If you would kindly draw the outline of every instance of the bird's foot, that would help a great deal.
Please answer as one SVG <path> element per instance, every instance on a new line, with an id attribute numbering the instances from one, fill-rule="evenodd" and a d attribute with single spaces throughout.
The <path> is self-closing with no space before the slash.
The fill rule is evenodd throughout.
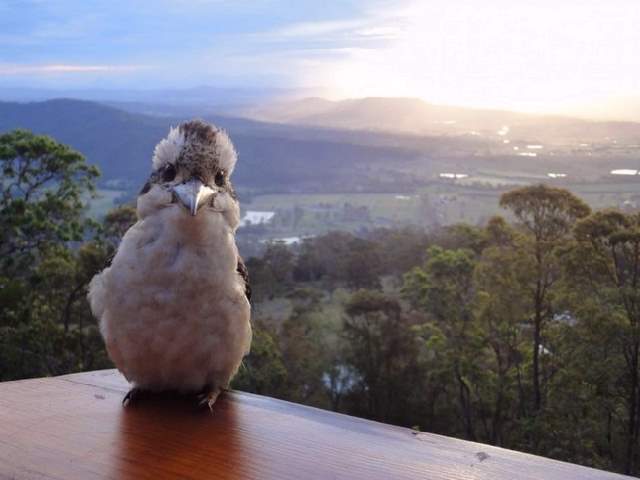
<path id="1" fill-rule="evenodd" d="M 207 406 L 213 414 L 213 406 L 217 400 L 218 397 L 223 390 L 223 389 L 218 387 L 214 387 L 198 395 L 199 405 L 201 407 Z"/>
<path id="2" fill-rule="evenodd" d="M 124 397 L 122 401 L 123 406 L 127 406 L 132 404 L 140 395 L 141 393 L 141 389 L 137 387 L 132 387 Z"/>

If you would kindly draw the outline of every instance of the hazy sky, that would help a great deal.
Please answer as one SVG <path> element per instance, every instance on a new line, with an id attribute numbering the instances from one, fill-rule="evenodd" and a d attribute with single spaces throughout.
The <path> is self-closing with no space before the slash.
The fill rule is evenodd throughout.
<path id="1" fill-rule="evenodd" d="M 110 1 L 0 0 L 0 86 L 92 87 L 113 88 L 187 87 L 205 85 L 248 87 L 317 87 L 319 93 L 336 97 L 369 96 L 418 96 L 430 102 L 543 111 L 553 111 L 629 97 L 640 97 L 640 0 L 354 0 L 350 1 L 218 0 L 114 0 Z"/>

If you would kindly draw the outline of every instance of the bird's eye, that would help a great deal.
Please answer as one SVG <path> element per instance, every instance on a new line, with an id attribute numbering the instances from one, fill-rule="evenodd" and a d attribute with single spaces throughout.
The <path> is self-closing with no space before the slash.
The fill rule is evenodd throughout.
<path id="1" fill-rule="evenodd" d="M 176 169 L 174 165 L 170 164 L 169 164 L 164 170 L 162 175 L 164 176 L 162 177 L 164 182 L 169 182 L 174 180 L 176 176 Z"/>
<path id="2" fill-rule="evenodd" d="M 223 186 L 225 181 L 225 178 L 224 171 L 220 171 L 216 174 L 215 179 L 215 184 L 218 186 Z"/>

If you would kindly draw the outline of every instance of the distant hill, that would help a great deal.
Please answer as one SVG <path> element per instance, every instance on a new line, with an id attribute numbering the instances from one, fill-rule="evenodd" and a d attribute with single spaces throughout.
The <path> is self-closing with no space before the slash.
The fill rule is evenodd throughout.
<path id="1" fill-rule="evenodd" d="M 637 143 L 640 136 L 640 123 L 626 122 L 598 122 L 565 117 L 536 115 L 505 111 L 434 105 L 415 98 L 381 98 L 374 97 L 336 101 L 314 98 L 283 102 L 273 102 L 241 110 L 237 113 L 247 117 L 263 121 L 347 129 L 383 131 L 419 135 L 457 135 L 473 133 L 493 138 L 507 125 L 509 138 L 534 140 L 551 144 L 565 144 L 603 141 L 608 138 L 616 138 L 622 141 Z"/>
<path id="2" fill-rule="evenodd" d="M 226 105 L 253 104 L 271 99 L 283 98 L 295 94 L 300 95 L 305 90 L 296 90 L 279 88 L 243 87 L 219 87 L 203 85 L 189 88 L 141 89 L 75 88 L 59 89 L 8 87 L 0 87 L 0 99 L 7 101 L 43 101 L 55 98 L 71 98 L 99 102 L 125 102 L 162 103 L 175 106 L 186 105 Z"/>
<path id="3" fill-rule="evenodd" d="M 508 112 L 489 112 L 493 119 L 484 119 L 485 112 L 451 107 L 436 108 L 431 118 L 456 118 L 487 125 L 482 133 L 453 128 L 456 124 L 441 123 L 446 133 L 421 135 L 372 129 L 356 130 L 374 122 L 379 126 L 390 124 L 395 116 L 403 116 L 405 123 L 409 121 L 408 110 L 417 118 L 432 109 L 410 99 L 388 103 L 385 98 L 366 101 L 332 102 L 320 99 L 309 101 L 315 112 L 314 121 L 293 120 L 305 112 L 307 101 L 300 102 L 276 119 L 303 124 L 268 122 L 214 114 L 216 109 L 190 106 L 170 107 L 132 102 L 119 104 L 118 108 L 94 102 L 69 99 L 57 99 L 48 101 L 28 103 L 0 102 L 0 132 L 22 128 L 49 135 L 76 148 L 101 169 L 104 180 L 124 180 L 131 192 L 141 186 L 148 175 L 154 146 L 168 131 L 169 127 L 187 119 L 199 116 L 228 130 L 239 153 L 240 160 L 234 176 L 234 183 L 242 193 L 389 192 L 412 192 L 432 182 L 442 172 L 463 172 L 482 181 L 492 182 L 495 175 L 529 181 L 546 177 L 547 172 L 570 172 L 573 179 L 596 179 L 613 169 L 637 168 L 637 147 L 618 148 L 624 142 L 640 143 L 640 124 L 625 122 L 589 122 L 571 119 L 535 117 Z M 546 143 L 535 159 L 524 159 L 513 147 L 535 143 Z M 546 148 L 551 139 L 573 138 L 568 148 Z M 334 127 L 311 125 L 322 119 L 336 117 Z M 500 136 L 494 129 L 502 129 L 503 123 L 509 126 L 508 135 Z M 576 141 L 594 145 L 575 149 Z M 337 128 L 348 124 L 349 118 L 356 118 L 349 128 Z M 503 144 L 506 137 L 513 143 Z M 153 111 L 154 115 L 139 113 Z"/>
<path id="4" fill-rule="evenodd" d="M 293 128 L 219 116 L 205 115 L 205 119 L 212 121 L 229 131 L 240 156 L 240 161 L 234 177 L 236 185 L 250 190 L 265 191 L 343 191 L 402 188 L 402 181 L 414 182 L 411 175 L 379 176 L 372 173 L 379 168 L 392 168 L 394 164 L 412 159 L 417 155 L 415 150 L 392 147 L 379 142 L 375 145 L 366 145 L 366 140 L 355 141 L 353 134 L 334 140 L 330 132 L 310 130 L 300 131 Z M 190 117 L 158 117 L 128 112 L 93 102 L 68 99 L 57 99 L 42 102 L 26 103 L 0 102 L 0 132 L 22 128 L 49 135 L 76 148 L 101 169 L 104 179 L 121 179 L 129 181 L 131 185 L 141 185 L 149 172 L 154 145 L 165 136 L 170 126 Z"/>
<path id="5" fill-rule="evenodd" d="M 58 99 L 43 102 L 25 103 L 0 102 L 0 131 L 6 131 L 18 128 L 24 128 L 34 132 L 50 135 L 60 142 L 68 144 L 84 154 L 89 161 L 99 166 L 105 179 L 119 178 L 132 180 L 138 184 L 146 175 L 155 143 L 166 134 L 170 122 L 165 119 L 157 119 L 141 115 L 133 114 L 92 102 L 66 99 Z"/>

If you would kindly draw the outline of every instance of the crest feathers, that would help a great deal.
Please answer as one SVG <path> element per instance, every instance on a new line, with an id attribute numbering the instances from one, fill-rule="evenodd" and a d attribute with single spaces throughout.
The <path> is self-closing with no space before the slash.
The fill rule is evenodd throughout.
<path id="1" fill-rule="evenodd" d="M 180 127 L 171 127 L 170 131 L 166 138 L 160 141 L 155 147 L 152 161 L 153 169 L 157 170 L 167 164 L 175 162 L 180 154 L 185 141 L 185 136 Z"/>

